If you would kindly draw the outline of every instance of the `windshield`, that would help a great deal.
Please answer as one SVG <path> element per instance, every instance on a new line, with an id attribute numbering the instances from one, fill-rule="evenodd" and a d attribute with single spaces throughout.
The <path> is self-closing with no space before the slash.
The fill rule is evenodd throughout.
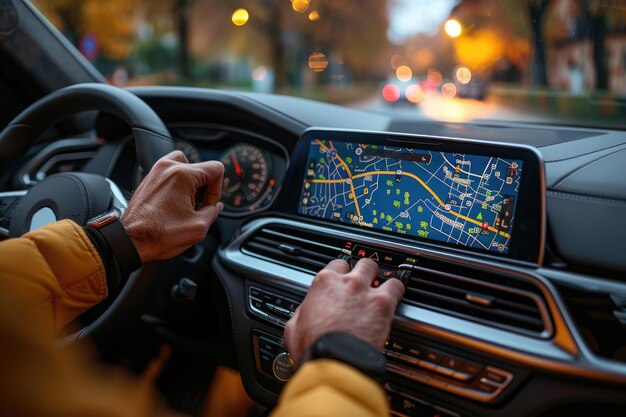
<path id="1" fill-rule="evenodd" d="M 625 127 L 626 109 L 626 2 L 618 0 L 245 0 L 230 2 L 211 0 L 33 0 L 35 4 L 113 85 L 181 85 L 234 89 L 297 96 L 382 112 L 390 112 L 404 118 L 423 118 L 448 121 L 491 120 L 548 122 L 569 125 Z"/>

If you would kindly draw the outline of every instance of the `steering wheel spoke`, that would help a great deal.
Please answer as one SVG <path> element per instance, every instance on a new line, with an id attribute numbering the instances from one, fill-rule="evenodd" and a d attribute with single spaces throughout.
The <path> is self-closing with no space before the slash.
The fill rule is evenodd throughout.
<path id="1" fill-rule="evenodd" d="M 26 195 L 27 190 L 20 191 L 0 192 L 0 238 L 7 238 L 9 235 L 9 229 L 13 212 L 18 203 L 22 197 Z"/>

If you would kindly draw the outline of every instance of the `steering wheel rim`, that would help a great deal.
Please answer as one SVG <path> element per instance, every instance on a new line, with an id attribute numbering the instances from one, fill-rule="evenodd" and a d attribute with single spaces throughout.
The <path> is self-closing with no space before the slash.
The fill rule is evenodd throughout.
<path id="1" fill-rule="evenodd" d="M 100 111 L 112 114 L 128 124 L 132 128 L 138 163 L 147 174 L 159 158 L 175 150 L 174 143 L 167 128 L 153 109 L 138 97 L 127 91 L 105 84 L 77 84 L 57 91 L 39 100 L 20 113 L 0 134 L 0 164 L 24 155 L 39 136 L 47 129 L 53 126 L 65 118 L 74 114 L 87 111 Z M 159 266 L 154 263 L 146 265 L 130 276 L 116 298 L 97 319 L 70 335 L 56 340 L 61 345 L 77 343 L 85 339 L 91 339 L 99 350 L 103 350 L 112 345 L 130 330 L 144 311 L 154 281 L 151 277 L 159 271 Z M 112 202 L 119 201 L 119 189 L 107 179 L 111 186 Z M 123 201 L 121 207 L 115 207 L 123 210 L 127 202 Z"/>

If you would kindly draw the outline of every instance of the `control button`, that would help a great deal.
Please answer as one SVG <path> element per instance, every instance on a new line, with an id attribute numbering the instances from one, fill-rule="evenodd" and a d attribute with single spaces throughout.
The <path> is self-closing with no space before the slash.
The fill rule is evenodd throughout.
<path id="1" fill-rule="evenodd" d="M 505 382 L 507 377 L 504 375 L 488 370 L 484 376 L 485 379 L 501 384 Z"/>
<path id="2" fill-rule="evenodd" d="M 286 382 L 292 376 L 295 371 L 295 364 L 291 357 L 289 353 L 283 352 L 276 356 L 273 362 L 272 367 L 275 378 L 282 382 Z"/>
<path id="3" fill-rule="evenodd" d="M 252 307 L 260 311 L 263 311 L 264 309 L 264 303 L 259 300 L 251 298 L 250 301 Z"/>
<path id="4" fill-rule="evenodd" d="M 467 362 L 467 363 L 463 364 L 459 369 L 459 371 L 471 375 L 471 377 L 476 377 L 478 374 L 482 369 L 482 365 Z"/>
<path id="5" fill-rule="evenodd" d="M 283 350 L 283 349 L 280 345 L 275 342 L 268 340 L 263 337 L 259 337 L 258 339 L 259 347 L 260 349 L 269 353 L 273 356 L 275 356 Z M 272 360 L 273 362 L 273 357 Z"/>
<path id="6" fill-rule="evenodd" d="M 275 306 L 273 304 L 265 303 L 264 306 L 265 307 L 264 310 L 268 312 L 273 313 L 275 312 Z"/>
<path id="7" fill-rule="evenodd" d="M 275 300 L 273 295 L 268 293 L 263 293 L 263 295 L 262 300 L 266 303 L 274 304 Z"/>
<path id="8" fill-rule="evenodd" d="M 283 317 L 288 319 L 289 318 L 291 317 L 291 314 L 289 310 L 282 307 L 274 306 L 274 312 Z"/>
<path id="9" fill-rule="evenodd" d="M 409 343 L 401 339 L 398 339 L 394 338 L 389 340 L 387 345 L 387 349 L 390 349 L 394 351 L 403 353 L 408 351 L 409 345 Z"/>
<path id="10" fill-rule="evenodd" d="M 371 286 L 374 288 L 375 288 L 379 287 L 382 283 L 380 279 L 376 279 L 372 282 Z"/>
<path id="11" fill-rule="evenodd" d="M 295 313 L 296 310 L 299 305 L 300 304 L 292 300 L 287 300 L 285 306 L 291 313 Z"/>
<path id="12" fill-rule="evenodd" d="M 420 346 L 412 344 L 409 349 L 408 354 L 416 358 L 420 359 L 424 359 L 425 357 L 425 353 L 427 349 L 424 348 Z"/>
<path id="13" fill-rule="evenodd" d="M 407 285 L 411 275 L 412 270 L 403 269 L 399 269 L 396 273 L 396 278 L 400 279 L 403 283 L 406 287 Z"/>
<path id="14" fill-rule="evenodd" d="M 259 353 L 259 354 L 261 370 L 269 375 L 273 375 L 273 367 L 272 365 L 274 361 L 275 357 L 274 355 L 261 349 L 260 348 Z"/>
<path id="15" fill-rule="evenodd" d="M 338 259 L 345 260 L 343 261 L 349 262 L 351 259 L 351 255 L 343 252 L 339 254 Z"/>
<path id="16" fill-rule="evenodd" d="M 378 273 L 379 278 L 383 279 L 384 280 L 395 277 L 396 271 L 397 270 L 381 267 L 379 267 L 379 275 Z"/>
<path id="17" fill-rule="evenodd" d="M 250 296 L 258 299 L 262 299 L 262 294 L 264 293 L 258 289 L 251 287 L 250 290 Z"/>
<path id="18" fill-rule="evenodd" d="M 441 361 L 440 365 L 441 365 L 452 370 L 457 370 L 463 365 L 462 361 L 456 358 L 444 356 Z"/>
<path id="19" fill-rule="evenodd" d="M 428 350 L 425 354 L 424 359 L 434 364 L 438 364 L 442 361 L 443 355 L 437 352 L 432 351 Z"/>

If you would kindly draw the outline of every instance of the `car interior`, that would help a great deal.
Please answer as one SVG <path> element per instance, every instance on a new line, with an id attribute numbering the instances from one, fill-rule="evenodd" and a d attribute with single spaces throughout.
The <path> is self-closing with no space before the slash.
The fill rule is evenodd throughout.
<path id="1" fill-rule="evenodd" d="M 333 259 L 344 259 L 352 265 L 364 256 L 378 262 L 381 274 L 371 285 L 398 278 L 406 287 L 384 349 L 387 373 L 383 387 L 388 395 L 391 416 L 624 416 L 626 409 L 626 134 L 623 129 L 500 121 L 445 122 L 356 109 L 295 97 L 242 91 L 171 86 L 113 87 L 29 2 L 0 0 L 0 239 L 18 237 L 30 230 L 47 203 L 54 212 L 53 218 L 71 218 L 80 223 L 112 207 L 122 209 L 152 164 L 171 149 L 170 137 L 191 163 L 217 159 L 224 164 L 223 212 L 203 242 L 173 259 L 142 267 L 111 299 L 86 313 L 58 338 L 68 344 L 87 338 L 96 345 L 100 360 L 140 371 L 164 343 L 172 346 L 173 356 L 157 384 L 173 408 L 198 416 L 206 392 L 219 366 L 237 370 L 249 398 L 269 413 L 294 371 L 282 340 L 284 326 L 303 300 L 317 272 Z M 62 178 L 76 173 L 92 195 L 93 207 L 81 211 L 73 190 Z"/>

